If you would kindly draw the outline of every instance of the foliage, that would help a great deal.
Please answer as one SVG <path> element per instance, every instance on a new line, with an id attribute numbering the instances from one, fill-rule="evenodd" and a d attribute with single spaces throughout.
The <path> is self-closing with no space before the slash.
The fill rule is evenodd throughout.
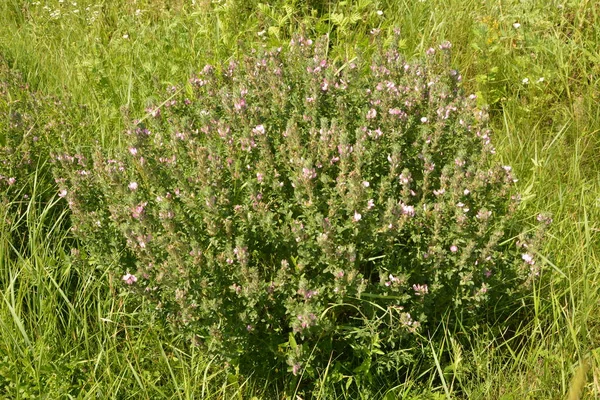
<path id="1" fill-rule="evenodd" d="M 449 309 L 454 312 L 450 326 L 472 329 L 485 317 L 496 318 L 492 310 L 511 303 L 540 271 L 527 238 L 515 245 L 512 239 L 518 198 L 511 189 L 514 180 L 510 167 L 495 163 L 485 111 L 475 108 L 474 96 L 466 97 L 460 88 L 461 74 L 437 63 L 447 60 L 450 43 L 443 43 L 438 51 L 429 49 L 427 62 L 406 61 L 396 49 L 380 50 L 369 67 L 366 60 L 333 65 L 327 58 L 327 42 L 296 37 L 286 49 L 259 50 L 238 64 L 207 66 L 184 86 L 169 88 L 170 95 L 162 103 L 147 109 L 148 115 L 127 133 L 128 150 L 111 155 L 98 148 L 91 158 L 61 154 L 56 157 L 63 165 L 65 195 L 73 214 L 74 229 L 98 260 L 117 253 L 124 284 L 152 299 L 161 314 L 215 354 L 249 372 L 280 359 L 288 363 L 288 371 L 314 380 L 332 358 L 335 372 L 357 371 L 368 379 L 413 362 L 419 351 L 420 335 L 430 336 Z"/>

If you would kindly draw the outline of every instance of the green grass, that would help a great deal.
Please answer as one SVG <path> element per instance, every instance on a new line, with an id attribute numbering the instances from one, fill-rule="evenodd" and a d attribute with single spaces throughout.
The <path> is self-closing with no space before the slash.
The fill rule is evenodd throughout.
<path id="1" fill-rule="evenodd" d="M 498 157 L 516 170 L 525 208 L 531 216 L 547 210 L 554 218 L 543 254 L 547 267 L 539 286 L 532 288 L 534 309 L 519 331 L 502 335 L 492 329 L 473 340 L 469 348 L 460 347 L 449 332 L 437 352 L 447 351 L 428 381 L 421 380 L 416 372 L 398 380 L 391 380 L 378 396 L 387 398 L 556 399 L 597 398 L 600 394 L 600 203 L 600 25 L 600 4 L 591 0 L 551 1 L 365 0 L 354 2 L 279 0 L 266 7 L 255 1 L 86 0 L 76 2 L 8 0 L 0 3 L 0 58 L 10 70 L 21 72 L 25 86 L 10 88 L 11 95 L 0 98 L 7 120 L 14 100 L 31 91 L 55 96 L 69 104 L 70 127 L 60 134 L 75 146 L 85 146 L 97 140 L 106 147 L 117 147 L 128 120 L 143 117 L 145 107 L 163 97 L 166 86 L 184 81 L 206 63 L 216 64 L 243 56 L 252 47 L 283 42 L 294 32 L 304 31 L 309 36 L 331 35 L 331 58 L 348 58 L 371 49 L 370 30 L 379 27 L 383 36 L 400 27 L 404 52 L 413 56 L 447 39 L 453 43 L 453 63 L 462 74 L 466 87 L 490 107 Z M 9 398 L 270 398 L 263 383 L 222 370 L 144 313 L 139 300 L 119 293 L 99 261 L 91 272 L 70 251 L 76 245 L 66 228 L 68 215 L 56 211 L 55 201 L 43 203 L 43 191 L 55 189 L 33 184 L 37 176 L 30 176 L 31 186 L 37 190 L 29 199 L 2 197 L 0 240 L 0 395 Z M 333 393 L 324 385 L 317 398 L 356 398 L 360 389 L 353 381 L 347 393 Z M 17 201 L 25 211 L 21 220 L 9 212 Z M 39 112 L 36 126 L 43 126 L 50 113 Z M 14 237 L 27 234 L 22 248 Z"/>

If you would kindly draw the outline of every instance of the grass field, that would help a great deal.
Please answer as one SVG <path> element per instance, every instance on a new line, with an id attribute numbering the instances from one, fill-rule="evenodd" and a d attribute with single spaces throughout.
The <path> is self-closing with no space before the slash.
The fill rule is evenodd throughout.
<path id="1" fill-rule="evenodd" d="M 295 0 L 259 1 L 159 0 L 3 0 L 0 5 L 0 138 L 3 146 L 16 111 L 25 118 L 25 135 L 58 131 L 56 149 L 68 143 L 73 149 L 86 148 L 97 142 L 107 149 L 120 149 L 127 121 L 145 116 L 145 108 L 165 97 L 166 87 L 185 81 L 206 63 L 217 64 L 240 57 L 260 45 L 276 46 L 300 31 L 311 37 L 330 36 L 332 59 L 351 59 L 356 53 L 369 53 L 374 29 L 387 38 L 395 28 L 401 29 L 401 50 L 411 58 L 448 39 L 452 44 L 452 65 L 462 73 L 465 87 L 490 109 L 498 159 L 514 168 L 527 214 L 550 213 L 553 219 L 541 257 L 546 262 L 542 278 L 529 295 L 534 306 L 520 330 L 506 337 L 492 328 L 472 341 L 470 348 L 459 347 L 449 332 L 439 351 L 449 355 L 424 377 L 408 372 L 402 381 L 392 380 L 379 393 L 361 394 L 363 398 L 410 399 L 591 399 L 600 397 L 600 105 L 600 3 L 592 0 L 420 0 L 361 0 L 357 1 Z M 67 228 L 69 217 L 48 174 L 49 160 L 38 160 L 33 149 L 35 165 L 22 193 L 2 194 L 0 232 L 0 397 L 16 399 L 43 398 L 144 398 L 205 399 L 295 398 L 293 390 L 281 382 L 281 393 L 266 392 L 267 384 L 222 368 L 157 321 L 136 298 L 120 294 L 111 276 L 83 268 Z M 362 393 L 354 384 L 345 392 L 334 392 L 323 384 L 313 398 L 354 398 Z"/>

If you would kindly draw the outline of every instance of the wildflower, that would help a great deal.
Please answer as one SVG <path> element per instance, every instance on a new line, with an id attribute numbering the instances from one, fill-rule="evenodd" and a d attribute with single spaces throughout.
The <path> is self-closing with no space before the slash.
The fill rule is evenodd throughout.
<path id="1" fill-rule="evenodd" d="M 481 209 L 476 216 L 477 219 L 486 220 L 491 216 L 492 212 L 490 210 L 486 210 L 488 211 Z"/>
<path id="2" fill-rule="evenodd" d="M 381 10 L 377 10 L 377 12 L 376 12 L 378 16 L 383 16 L 383 11 Z"/>
<path id="3" fill-rule="evenodd" d="M 422 284 L 424 285 L 418 284 L 414 284 L 413 287 L 414 290 L 416 295 L 420 296 L 424 295 L 428 293 L 428 288 L 427 284 Z"/>
<path id="4" fill-rule="evenodd" d="M 58 195 L 61 199 L 62 198 L 66 197 L 67 193 L 67 190 L 66 189 L 62 189 L 59 193 Z"/>
<path id="5" fill-rule="evenodd" d="M 450 248 L 450 251 L 454 253 L 456 253 L 458 251 L 458 247 L 456 245 L 452 245 Z"/>
<path id="6" fill-rule="evenodd" d="M 301 365 L 299 363 L 295 363 L 292 367 L 292 372 L 295 377 L 301 369 Z"/>
<path id="7" fill-rule="evenodd" d="M 7 181 L 8 185 L 12 185 L 16 182 L 16 178 L 12 177 L 10 177 Z"/>
<path id="8" fill-rule="evenodd" d="M 261 124 L 255 127 L 252 132 L 256 134 L 263 134 L 265 133 L 265 129 L 263 125 Z"/>
<path id="9" fill-rule="evenodd" d="M 524 85 L 528 85 L 529 84 L 529 80 L 527 77 L 523 79 L 522 82 Z"/>
<path id="10" fill-rule="evenodd" d="M 355 211 L 353 218 L 354 221 L 357 222 L 361 220 L 362 219 L 362 215 L 359 213 Z"/>
<path id="11" fill-rule="evenodd" d="M 533 255 L 532 255 L 529 253 L 524 253 L 523 255 L 522 253 L 522 258 L 526 263 L 530 265 L 534 265 L 535 264 L 535 260 L 533 259 Z"/>
<path id="12" fill-rule="evenodd" d="M 261 183 L 262 183 L 264 179 L 264 175 L 262 173 L 258 173 L 256 174 L 258 182 Z"/>
<path id="13" fill-rule="evenodd" d="M 514 24 L 513 22 L 513 26 L 515 29 L 519 29 L 521 26 L 521 24 L 517 22 L 515 22 Z"/>
<path id="14" fill-rule="evenodd" d="M 442 50 L 447 50 L 451 48 L 452 46 L 451 42 L 447 41 L 446 41 L 439 45 L 439 48 Z"/>
<path id="15" fill-rule="evenodd" d="M 402 212 L 404 215 L 411 216 L 411 217 L 415 215 L 415 210 L 414 206 L 402 204 L 401 206 L 402 208 Z"/>
<path id="16" fill-rule="evenodd" d="M 552 218 L 546 215 L 542 214 L 538 214 L 537 219 L 538 222 L 542 222 L 548 225 L 551 223 L 552 223 Z"/>
<path id="17" fill-rule="evenodd" d="M 137 148 L 133 147 L 131 147 L 127 150 L 129 150 L 130 154 L 134 156 L 137 155 L 138 151 Z"/>
<path id="18" fill-rule="evenodd" d="M 126 284 L 131 285 L 138 281 L 136 276 L 129 273 L 126 273 L 122 278 L 122 279 Z"/>
<path id="19" fill-rule="evenodd" d="M 422 117 L 421 120 L 422 123 L 426 123 L 428 122 L 428 118 L 426 117 Z"/>
<path id="20" fill-rule="evenodd" d="M 138 185 L 137 182 L 130 182 L 128 186 L 129 189 L 133 191 L 137 190 L 138 189 Z"/>
<path id="21" fill-rule="evenodd" d="M 401 173 L 399 177 L 400 182 L 403 184 L 407 184 L 409 183 L 411 179 L 410 176 L 404 173 Z"/>
<path id="22" fill-rule="evenodd" d="M 370 199 L 368 200 L 367 209 L 369 209 L 369 210 L 373 208 L 375 204 L 374 205 L 374 200 L 372 199 Z"/>
<path id="23" fill-rule="evenodd" d="M 317 177 L 317 173 L 316 173 L 315 169 L 311 169 L 304 167 L 302 171 L 303 173 L 304 178 L 309 179 L 313 179 Z"/>
<path id="24" fill-rule="evenodd" d="M 367 181 L 363 181 L 362 183 L 364 187 L 369 187 L 370 185 L 371 184 Z"/>
<path id="25" fill-rule="evenodd" d="M 376 117 L 377 113 L 377 111 L 373 108 L 372 108 L 367 112 L 366 117 L 368 119 L 372 119 Z"/>

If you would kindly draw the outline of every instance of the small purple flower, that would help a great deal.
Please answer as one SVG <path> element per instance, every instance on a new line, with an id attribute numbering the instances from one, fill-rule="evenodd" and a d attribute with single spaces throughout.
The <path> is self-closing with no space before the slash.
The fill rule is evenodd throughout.
<path id="1" fill-rule="evenodd" d="M 126 273 L 122 278 L 122 279 L 126 284 L 131 285 L 138 281 L 136 276 L 129 273 Z"/>

